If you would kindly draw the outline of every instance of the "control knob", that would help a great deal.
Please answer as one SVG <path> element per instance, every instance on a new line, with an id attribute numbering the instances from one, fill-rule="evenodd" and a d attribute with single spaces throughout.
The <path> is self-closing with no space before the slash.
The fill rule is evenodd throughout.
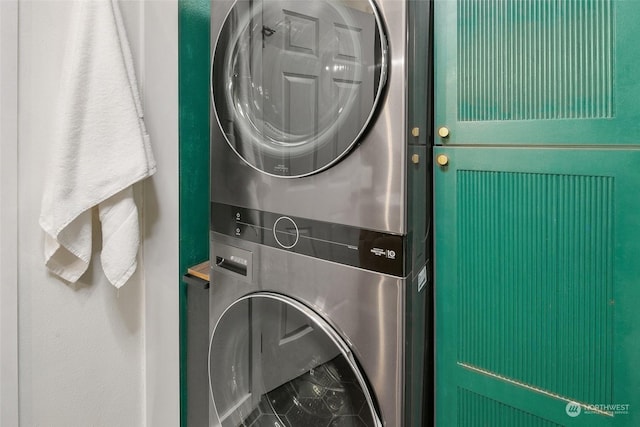
<path id="1" fill-rule="evenodd" d="M 299 237 L 299 230 L 295 222 L 290 218 L 286 216 L 282 216 L 276 220 L 273 226 L 273 234 L 276 241 L 282 248 L 289 249 L 293 248 L 298 243 Z"/>

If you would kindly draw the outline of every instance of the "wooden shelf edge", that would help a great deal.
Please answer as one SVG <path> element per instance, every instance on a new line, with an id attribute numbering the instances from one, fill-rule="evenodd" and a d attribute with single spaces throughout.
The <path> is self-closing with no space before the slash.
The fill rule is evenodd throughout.
<path id="1" fill-rule="evenodd" d="M 188 268 L 188 273 L 194 276 L 204 280 L 209 281 L 210 279 L 209 273 L 210 265 L 210 261 L 206 261 L 199 264 Z"/>

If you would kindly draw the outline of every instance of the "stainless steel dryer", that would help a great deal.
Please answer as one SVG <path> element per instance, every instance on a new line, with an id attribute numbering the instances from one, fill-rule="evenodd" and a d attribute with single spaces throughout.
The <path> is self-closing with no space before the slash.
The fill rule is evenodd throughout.
<path id="1" fill-rule="evenodd" d="M 418 427 L 429 425 L 430 361 L 429 284 L 430 162 L 428 146 L 428 66 L 429 1 L 390 0 L 212 0 L 212 120 L 210 344 L 209 348 L 210 426 L 257 427 L 359 426 Z M 420 15 L 420 25 L 413 22 Z"/>
<path id="2" fill-rule="evenodd" d="M 212 65 L 212 201 L 219 203 L 399 234 L 406 234 L 406 154 L 407 104 L 405 87 L 407 82 L 406 56 L 407 34 L 406 2 L 395 0 L 374 2 L 367 0 L 241 0 L 234 2 L 212 0 L 212 37 L 214 45 Z"/>

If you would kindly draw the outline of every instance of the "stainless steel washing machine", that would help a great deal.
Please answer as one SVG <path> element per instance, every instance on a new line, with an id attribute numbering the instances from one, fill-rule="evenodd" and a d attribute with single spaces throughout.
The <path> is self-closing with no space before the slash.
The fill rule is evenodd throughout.
<path id="1" fill-rule="evenodd" d="M 406 281 L 400 278 L 359 269 L 229 237 L 217 236 L 213 254 L 218 261 L 216 282 L 213 286 L 212 336 L 209 355 L 209 376 L 212 401 L 211 426 L 254 426 L 308 427 L 315 426 L 403 426 L 404 384 L 404 324 Z"/>
<path id="2" fill-rule="evenodd" d="M 428 1 L 370 0 L 212 0 L 211 260 L 209 373 L 211 426 L 248 427 L 366 426 L 419 427 L 430 424 L 424 408 L 429 392 L 429 279 L 430 167 L 427 118 L 427 66 L 418 62 L 429 54 L 425 39 L 408 35 L 417 29 L 411 10 L 429 13 Z"/>

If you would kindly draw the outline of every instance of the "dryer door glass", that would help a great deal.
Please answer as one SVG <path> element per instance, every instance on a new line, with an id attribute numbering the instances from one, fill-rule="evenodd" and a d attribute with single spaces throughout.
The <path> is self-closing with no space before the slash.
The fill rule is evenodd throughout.
<path id="1" fill-rule="evenodd" d="M 218 37 L 213 57 L 212 76 L 212 99 L 218 124 L 232 149 L 251 166 L 267 174 L 283 177 L 300 177 L 326 169 L 348 153 L 364 132 L 374 113 L 382 92 L 387 73 L 387 46 L 380 18 L 372 0 L 239 0 L 233 6 Z"/>
<path id="2" fill-rule="evenodd" d="M 210 344 L 209 357 L 210 390 L 219 424 L 224 427 L 298 427 L 302 426 L 343 427 L 382 427 L 381 423 L 364 376 L 345 342 L 322 318 L 302 304 L 287 297 L 268 293 L 257 293 L 238 300 L 227 309 L 216 324 Z"/>

